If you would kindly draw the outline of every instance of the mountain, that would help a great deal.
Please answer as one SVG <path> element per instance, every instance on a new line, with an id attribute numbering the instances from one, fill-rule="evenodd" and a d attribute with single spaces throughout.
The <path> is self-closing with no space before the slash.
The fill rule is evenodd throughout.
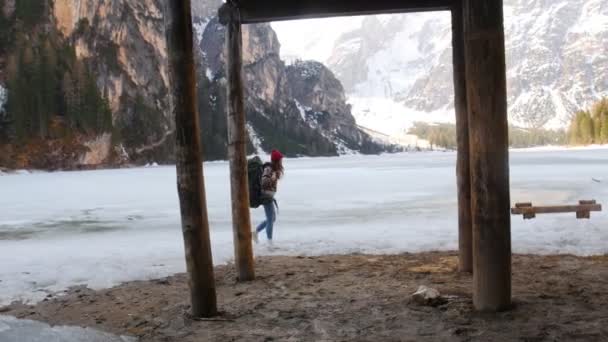
<path id="1" fill-rule="evenodd" d="M 281 39 L 285 37 L 284 45 L 285 54 L 290 57 L 317 58 L 328 66 L 343 83 L 358 123 L 386 133 L 400 134 L 415 121 L 433 121 L 454 122 L 453 99 L 450 14 L 446 12 L 340 18 L 335 26 L 331 19 L 278 23 L 272 24 Z M 608 40 L 608 0 L 540 1 L 504 0 L 509 116 L 511 124 L 531 128 L 565 128 L 576 109 L 586 107 L 608 93 L 608 56 L 604 53 Z M 323 39 L 314 41 L 315 32 L 327 32 L 328 27 L 334 27 L 333 32 Z M 298 31 L 307 31 L 300 41 L 286 39 Z M 329 51 L 319 52 L 320 47 L 332 46 Z"/>
<path id="2" fill-rule="evenodd" d="M 243 64 L 246 96 L 245 100 L 250 146 L 250 152 L 264 152 L 276 147 L 289 156 L 306 155 L 334 155 L 358 152 L 365 153 L 376 153 L 393 148 L 374 142 L 370 136 L 358 128 L 346 99 L 343 87 L 331 71 L 320 63 L 312 61 L 300 61 L 287 67 L 280 57 L 280 44 L 270 25 L 265 24 L 243 26 Z M 209 146 L 208 153 L 211 158 L 226 156 L 225 144 L 217 144 L 225 139 L 225 74 L 225 28 L 214 18 L 195 18 L 196 35 L 200 58 L 199 69 L 199 99 L 201 103 L 201 117 L 204 145 Z"/>
<path id="3" fill-rule="evenodd" d="M 131 163 L 172 162 L 174 147 L 174 122 L 171 113 L 164 16 L 165 4 L 163 0 L 0 0 L 0 167 L 59 169 Z M 316 62 L 303 62 L 287 67 L 280 57 L 280 45 L 270 25 L 245 26 L 243 31 L 247 121 L 249 134 L 249 152 L 264 152 L 277 147 L 288 156 L 332 156 L 347 153 L 374 153 L 393 150 L 392 146 L 377 142 L 356 125 L 341 84 L 329 69 Z M 193 1 L 199 102 L 203 155 L 206 160 L 227 158 L 226 138 L 224 30 L 214 17 L 222 1 L 218 0 Z"/>

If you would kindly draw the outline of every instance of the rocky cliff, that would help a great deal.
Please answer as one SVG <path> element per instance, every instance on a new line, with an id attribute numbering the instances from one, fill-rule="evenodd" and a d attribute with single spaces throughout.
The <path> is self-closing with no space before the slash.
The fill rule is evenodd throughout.
<path id="1" fill-rule="evenodd" d="M 346 99 L 343 87 L 330 70 L 321 64 L 313 61 L 301 62 L 288 66 L 280 59 L 280 45 L 275 33 L 269 24 L 259 24 L 243 26 L 243 62 L 246 91 L 246 107 L 251 146 L 251 151 L 267 151 L 273 148 L 279 148 L 288 155 L 333 155 L 356 152 L 375 153 L 392 148 L 374 143 L 368 135 L 357 128 Z M 199 68 L 200 77 L 204 81 L 199 83 L 199 94 L 203 99 L 209 96 L 212 106 L 201 112 L 201 121 L 216 127 L 213 123 L 223 120 L 224 110 L 223 101 L 217 102 L 218 98 L 225 99 L 225 54 L 224 50 L 225 30 L 215 18 L 208 20 L 200 17 L 197 22 L 201 61 Z M 210 152 L 214 156 L 225 151 L 218 150 Z M 206 138 L 204 133 L 203 138 L 208 145 L 210 138 Z M 211 117 L 219 119 L 205 118 L 205 114 Z M 209 93 L 206 89 L 214 89 Z"/>
<path id="2" fill-rule="evenodd" d="M 169 83 L 165 37 L 164 4 L 163 0 L 54 0 L 44 4 L 33 0 L 17 3 L 12 0 L 0 0 L 5 18 L 14 25 L 11 31 L 23 43 L 11 44 L 8 51 L 0 51 L 0 140 L 9 141 L 6 150 L 17 155 L 13 159 L 22 159 L 20 167 L 44 167 L 50 160 L 32 161 L 30 150 L 46 151 L 36 155 L 46 155 L 69 140 L 70 152 L 62 162 L 47 168 L 64 168 L 80 164 L 171 162 L 173 158 L 173 140 L 174 124 L 170 114 Z M 275 33 L 268 24 L 245 26 L 243 32 L 244 68 L 250 152 L 263 152 L 278 147 L 288 156 L 311 155 L 335 155 L 354 152 L 375 153 L 393 148 L 375 142 L 357 127 L 345 100 L 343 87 L 330 70 L 318 63 L 304 62 L 287 67 L 280 57 L 280 45 Z M 199 107 L 205 159 L 223 159 L 227 157 L 226 149 L 224 28 L 213 18 L 222 0 L 193 1 L 196 34 Z M 16 82 L 5 91 L 4 71 L 6 58 L 17 61 L 15 68 L 25 73 L 31 69 L 31 80 L 47 78 L 36 69 L 46 62 L 49 54 L 53 56 L 52 84 L 53 94 L 48 101 L 54 105 L 52 114 L 38 108 L 20 125 L 20 106 L 15 99 L 19 93 Z M 23 25 L 21 16 L 31 13 L 38 13 L 30 25 Z M 111 113 L 110 125 L 102 123 L 106 101 Z M 13 100 L 7 115 L 3 114 L 6 97 Z M 20 148 L 35 140 L 36 147 Z M 89 76 L 93 78 L 93 86 L 86 82 Z"/>
<path id="3" fill-rule="evenodd" d="M 0 121 L 0 147 L 6 152 L 0 162 L 15 167 L 58 168 L 91 167 L 97 165 L 153 160 L 172 161 L 173 140 L 169 138 L 173 131 L 173 121 L 169 116 L 168 81 L 163 10 L 163 0 L 132 1 L 120 0 L 54 0 L 50 1 L 26 0 L 16 2 L 12 0 L 0 0 L 3 10 L 0 16 L 0 25 L 6 28 L 0 36 L 4 46 L 0 50 L 0 103 L 8 102 Z M 40 155 L 48 154 L 61 155 L 56 158 L 41 158 L 31 151 L 46 151 Z M 52 153 L 60 147 L 76 153 Z M 27 96 L 33 96 L 34 107 L 27 106 Z M 27 83 L 36 85 L 32 90 L 27 89 Z M 108 120 L 105 116 L 106 111 L 110 112 Z"/>
<path id="4" fill-rule="evenodd" d="M 163 1 L 156 0 L 127 1 L 123 0 L 54 0 L 53 12 L 57 28 L 74 44 L 78 58 L 85 60 L 97 77 L 97 84 L 108 96 L 112 108 L 115 133 L 120 135 L 126 151 L 134 161 L 140 158 L 166 160 L 171 158 L 172 140 L 167 138 L 173 133 L 173 121 L 169 116 L 170 111 L 168 93 L 169 82 L 163 12 L 164 8 Z M 136 100 L 140 99 L 140 106 L 136 106 Z"/>
<path id="5" fill-rule="evenodd" d="M 108 91 L 114 111 L 114 121 L 120 132 L 127 153 L 134 159 L 172 161 L 172 141 L 173 123 L 169 116 L 167 60 L 163 15 L 164 8 L 160 0 L 131 1 L 57 0 L 55 4 L 55 15 L 58 19 L 58 27 L 73 37 L 79 54 L 92 62 L 99 76 L 98 81 Z M 325 67 L 322 80 L 331 78 L 332 82 L 320 83 L 313 90 L 330 98 L 337 97 L 342 107 L 319 105 L 308 111 L 292 94 L 297 90 L 287 77 L 286 68 L 280 57 L 280 44 L 270 25 L 246 25 L 243 30 L 243 52 L 250 152 L 263 152 L 277 147 L 289 155 L 333 155 L 352 152 L 375 153 L 394 148 L 375 143 L 356 127 L 354 119 L 344 101 L 345 95 L 340 83 Z M 224 29 L 214 18 L 222 0 L 193 1 L 196 46 L 201 48 L 196 52 L 199 79 L 198 87 L 204 154 L 205 159 L 223 159 L 227 158 L 225 126 Z M 146 110 L 137 112 L 134 104 L 139 97 L 143 100 Z M 78 23 L 87 18 L 91 30 L 78 30 Z M 307 119 L 307 115 L 325 117 L 324 125 L 319 125 L 312 119 Z M 301 89 L 297 92 L 303 97 L 304 93 Z"/>

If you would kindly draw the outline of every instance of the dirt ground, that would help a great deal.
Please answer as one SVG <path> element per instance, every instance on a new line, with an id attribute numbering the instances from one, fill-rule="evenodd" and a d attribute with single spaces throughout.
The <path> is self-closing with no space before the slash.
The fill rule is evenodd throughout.
<path id="1" fill-rule="evenodd" d="M 457 258 L 454 253 L 423 253 L 383 256 L 358 255 L 311 257 L 262 257 L 257 260 L 257 280 L 247 283 L 236 283 L 232 265 L 216 267 L 218 301 L 222 316 L 210 321 L 193 321 L 187 314 L 189 297 L 185 274 L 157 280 L 132 282 L 111 289 L 95 291 L 84 288 L 73 288 L 63 296 L 50 298 L 32 307 L 16 304 L 0 310 L 5 314 L 57 324 L 95 327 L 100 330 L 139 337 L 143 341 L 608 341 L 608 257 L 540 256 L 516 255 L 513 259 L 513 289 L 514 307 L 510 311 L 494 314 L 473 312 L 471 295 L 471 276 L 456 272 Z M 436 306 L 421 306 L 412 301 L 411 295 L 420 285 L 433 287 L 449 297 L 446 303 Z"/>

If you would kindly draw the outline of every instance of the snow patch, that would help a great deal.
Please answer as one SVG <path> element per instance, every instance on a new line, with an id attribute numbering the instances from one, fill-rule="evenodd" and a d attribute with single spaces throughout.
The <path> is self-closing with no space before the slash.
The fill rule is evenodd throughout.
<path id="1" fill-rule="evenodd" d="M 8 99 L 8 92 L 6 88 L 5 89 L 1 83 L 0 86 L 0 114 L 2 114 L 5 112 L 5 108 L 4 107 Z"/>
<path id="2" fill-rule="evenodd" d="M 209 81 L 213 81 L 214 77 L 213 73 L 210 68 L 206 68 L 205 74 L 207 78 Z"/>
<path id="3" fill-rule="evenodd" d="M 428 62 L 438 60 L 442 52 L 450 48 L 451 44 L 449 28 L 450 22 L 450 13 L 436 12 L 429 13 L 407 14 L 399 16 L 388 16 L 393 20 L 385 21 L 385 25 L 389 25 L 400 17 L 408 25 L 402 25 L 392 38 L 379 50 L 364 62 L 367 70 L 367 76 L 365 81 L 356 85 L 354 92 L 359 97 L 387 97 L 394 98 L 402 94 L 407 94 L 413 87 L 416 81 L 424 75 L 428 74 L 435 64 Z M 418 41 L 424 32 L 430 30 L 432 33 L 426 41 Z M 352 42 L 348 42 L 346 49 L 351 49 L 355 46 Z"/>
<path id="4" fill-rule="evenodd" d="M 370 136 L 374 142 L 383 145 L 395 145 L 400 146 L 405 148 L 409 151 L 414 150 L 430 150 L 431 145 L 429 141 L 422 139 L 415 135 L 409 134 L 404 134 L 400 136 L 391 136 L 371 129 L 363 126 L 358 126 L 361 130 Z"/>
<path id="5" fill-rule="evenodd" d="M 196 39 L 196 45 L 200 45 L 206 27 L 210 21 L 209 19 L 202 19 L 193 23 L 193 27 Z"/>
<path id="6" fill-rule="evenodd" d="M 255 153 L 255 154 L 260 155 L 266 154 L 262 147 L 262 142 L 259 136 L 255 130 L 251 125 L 251 124 L 247 123 L 246 127 L 251 141 L 254 147 Z"/>
<path id="7" fill-rule="evenodd" d="M 321 71 L 324 67 L 321 63 L 314 61 L 295 61 L 294 65 L 300 72 L 300 76 L 305 79 L 308 79 L 320 75 Z"/>
<path id="8" fill-rule="evenodd" d="M 407 131 L 416 121 L 430 122 L 455 123 L 455 115 L 453 109 L 446 108 L 441 110 L 429 113 L 415 110 L 407 107 L 402 103 L 389 98 L 381 97 L 361 97 L 349 96 L 348 101 L 352 106 L 352 112 L 358 125 L 371 129 L 395 138 L 401 138 L 407 135 Z"/>
<path id="9" fill-rule="evenodd" d="M 338 132 L 335 128 L 332 132 L 322 131 L 321 134 L 327 139 L 333 143 L 336 148 L 338 154 L 342 156 L 347 155 L 355 155 L 359 154 L 359 152 L 348 147 L 346 142 L 342 139 L 338 137 Z"/>
<path id="10" fill-rule="evenodd" d="M 299 103 L 300 102 L 296 99 L 294 99 L 296 105 L 298 109 L 300 114 L 303 121 L 306 122 L 307 120 L 306 112 L 312 109 L 309 107 L 305 107 Z"/>
<path id="11" fill-rule="evenodd" d="M 293 60 L 295 55 L 299 59 L 316 60 L 325 63 L 331 55 L 335 43 L 343 33 L 360 28 L 364 17 L 359 16 L 357 17 L 340 17 L 332 18 L 283 21 L 272 22 L 271 25 L 277 34 L 278 38 L 281 43 L 281 59 Z"/>
<path id="12" fill-rule="evenodd" d="M 589 1 L 582 7 L 580 18 L 576 25 L 570 28 L 569 32 L 574 33 L 600 34 L 608 31 L 608 8 L 604 1 L 595 1 Z"/>
<path id="13" fill-rule="evenodd" d="M 334 138 L 333 141 L 335 144 L 339 155 L 356 155 L 360 152 L 350 149 L 343 140 Z"/>
<path id="14" fill-rule="evenodd" d="M 570 116 L 573 113 L 570 113 L 564 104 L 564 100 L 561 94 L 556 90 L 550 90 L 551 98 L 554 105 L 556 109 L 556 116 L 550 120 L 546 125 L 545 123 L 545 128 L 550 129 L 559 129 L 567 126 L 569 122 Z"/>

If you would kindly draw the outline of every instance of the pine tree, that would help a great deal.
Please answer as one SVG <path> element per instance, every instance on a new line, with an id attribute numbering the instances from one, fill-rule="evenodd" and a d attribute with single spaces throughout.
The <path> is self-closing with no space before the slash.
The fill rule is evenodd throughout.
<path id="1" fill-rule="evenodd" d="M 41 61 L 41 69 L 43 84 L 44 105 L 50 110 L 51 114 L 56 114 L 58 105 L 58 94 L 59 86 L 57 53 L 49 40 L 48 39 L 43 43 Z"/>
<path id="2" fill-rule="evenodd" d="M 98 130 L 97 123 L 98 123 L 97 119 L 98 113 L 100 107 L 98 90 L 94 80 L 87 72 L 86 74 L 83 98 L 83 125 L 87 134 L 95 134 Z"/>
<path id="3" fill-rule="evenodd" d="M 42 105 L 41 100 L 41 91 L 40 87 L 41 83 L 40 74 L 40 59 L 34 52 L 31 46 L 25 45 L 20 52 L 20 62 L 16 71 L 16 79 L 11 90 L 12 96 L 19 108 L 12 107 L 11 109 L 18 111 L 13 114 L 19 113 L 19 118 L 15 117 L 17 126 L 16 130 L 20 139 L 24 139 L 33 135 L 39 135 L 43 133 L 42 122 L 44 121 L 40 114 Z"/>
<path id="4" fill-rule="evenodd" d="M 581 127 L 582 127 L 581 123 L 584 113 L 580 111 L 576 113 L 575 114 L 571 122 L 569 132 L 569 138 L 570 144 L 576 145 L 581 144 L 582 144 L 582 140 Z"/>
<path id="5" fill-rule="evenodd" d="M 112 122 L 112 113 L 108 95 L 106 90 L 101 100 L 99 113 L 98 115 L 100 123 L 99 126 L 100 127 L 99 132 L 100 133 L 112 132 L 113 125 Z"/>
<path id="6" fill-rule="evenodd" d="M 34 26 L 42 20 L 46 6 L 48 5 L 47 0 L 16 0 L 15 3 L 15 17 L 27 28 Z"/>
<path id="7" fill-rule="evenodd" d="M 74 66 L 74 86 L 73 90 L 74 94 L 73 112 L 72 118 L 74 127 L 78 130 L 85 132 L 89 130 L 88 124 L 89 120 L 88 119 L 90 112 L 86 101 L 87 79 L 87 74 L 85 66 L 83 62 L 77 59 Z"/>
<path id="8" fill-rule="evenodd" d="M 9 47 L 12 42 L 11 22 L 10 22 L 9 18 L 5 17 L 3 12 L 2 14 L 2 9 L 4 9 L 5 4 L 5 0 L 0 0 L 0 55 L 5 53 Z"/>
<path id="9" fill-rule="evenodd" d="M 608 98 L 604 98 L 595 104 L 592 109 L 593 115 L 599 126 L 595 128 L 598 132 L 596 142 L 601 143 L 608 143 Z"/>
<path id="10" fill-rule="evenodd" d="M 594 132 L 593 133 L 593 142 L 595 143 L 599 143 L 601 139 L 601 118 L 596 116 L 593 116 L 592 114 L 591 119 L 593 123 Z"/>
<path id="11" fill-rule="evenodd" d="M 65 106 L 65 115 L 66 121 L 71 128 L 76 128 L 76 120 L 78 109 L 78 100 L 76 90 L 72 76 L 70 72 L 66 71 L 64 74 L 62 81 L 62 90 L 64 98 Z"/>
<path id="12" fill-rule="evenodd" d="M 594 141 L 594 128 L 593 121 L 589 112 L 582 112 L 581 116 L 580 125 L 579 129 L 581 134 L 581 144 L 592 144 Z"/>
<path id="13" fill-rule="evenodd" d="M 608 143 L 608 115 L 602 115 L 599 120 L 599 127 L 600 125 L 598 143 L 604 144 Z"/>
<path id="14" fill-rule="evenodd" d="M 587 111 L 580 111 L 575 114 L 571 121 L 568 132 L 568 142 L 571 144 L 584 144 L 599 143 L 604 144 L 608 143 L 608 98 L 604 98 L 592 106 L 591 112 Z"/>

